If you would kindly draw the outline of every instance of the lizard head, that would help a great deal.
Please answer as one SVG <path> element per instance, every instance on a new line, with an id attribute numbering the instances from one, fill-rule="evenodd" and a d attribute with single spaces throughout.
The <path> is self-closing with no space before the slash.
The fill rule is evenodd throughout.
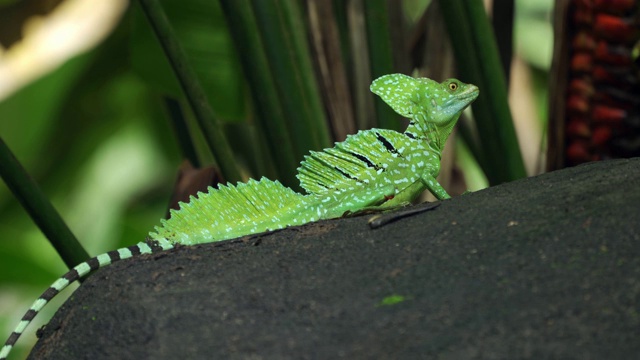
<path id="1" fill-rule="evenodd" d="M 434 86 L 434 90 L 429 93 L 427 103 L 423 102 L 421 107 L 427 112 L 426 116 L 427 120 L 438 125 L 444 125 L 448 123 L 452 120 L 458 118 L 463 110 L 469 106 L 479 95 L 479 89 L 474 85 L 464 83 L 456 79 L 448 79 Z"/>
<path id="2" fill-rule="evenodd" d="M 400 74 L 392 74 L 380 77 L 373 82 L 370 88 L 372 92 L 378 95 L 401 116 L 409 118 L 415 129 L 425 135 L 434 145 L 441 149 L 463 110 L 471 104 L 479 95 L 479 89 L 474 85 L 464 83 L 456 79 L 449 79 L 440 83 L 427 78 L 415 78 Z"/>

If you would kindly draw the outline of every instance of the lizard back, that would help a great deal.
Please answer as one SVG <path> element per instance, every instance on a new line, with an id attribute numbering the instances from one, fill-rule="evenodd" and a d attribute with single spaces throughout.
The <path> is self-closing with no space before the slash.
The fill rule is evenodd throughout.
<path id="1" fill-rule="evenodd" d="M 440 166 L 432 166 L 439 161 L 438 154 L 428 149 L 427 145 L 405 134 L 390 130 L 382 129 L 372 129 L 358 132 L 354 135 L 349 135 L 345 141 L 336 143 L 334 147 L 325 149 L 320 152 L 312 151 L 300 165 L 297 176 L 302 186 L 309 194 L 318 195 L 324 195 L 329 193 L 355 190 L 359 187 L 392 185 L 400 190 L 407 187 L 419 179 L 420 173 L 426 167 L 431 166 L 435 168 L 426 170 L 437 173 Z"/>

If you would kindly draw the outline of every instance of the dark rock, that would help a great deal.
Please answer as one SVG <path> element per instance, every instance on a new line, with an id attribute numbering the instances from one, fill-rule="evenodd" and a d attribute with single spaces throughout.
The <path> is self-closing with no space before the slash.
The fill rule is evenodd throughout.
<path id="1" fill-rule="evenodd" d="M 187 359 L 232 358 L 271 359 L 294 358 L 379 358 L 500 359 L 533 358 L 626 359 L 640 353 L 640 158 L 594 163 L 517 181 L 445 201 L 438 208 L 371 231 L 366 216 L 321 222 L 237 240 L 192 247 L 182 247 L 166 253 L 118 262 L 92 275 L 51 320 L 31 355 L 31 359 Z"/>

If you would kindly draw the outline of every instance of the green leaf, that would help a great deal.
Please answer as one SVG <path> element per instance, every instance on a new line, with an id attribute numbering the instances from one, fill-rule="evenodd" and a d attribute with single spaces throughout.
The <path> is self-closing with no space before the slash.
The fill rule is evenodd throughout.
<path id="1" fill-rule="evenodd" d="M 378 305 L 379 306 L 388 306 L 397 304 L 403 302 L 408 299 L 404 296 L 395 294 L 386 297 L 382 299 Z"/>
<path id="2" fill-rule="evenodd" d="M 238 57 L 235 51 L 218 1 L 192 0 L 187 2 L 180 0 L 163 0 L 161 3 L 212 106 L 217 115 L 224 121 L 239 121 L 247 119 L 247 110 L 244 83 Z M 140 8 L 136 6 L 133 10 L 130 46 L 132 67 L 151 87 L 175 98 L 182 98 L 182 92 L 170 65 Z"/>
<path id="3" fill-rule="evenodd" d="M 12 153 L 4 141 L 0 137 L 0 175 L 11 191 L 30 215 L 34 221 L 54 246 L 66 264 L 70 268 L 90 257 L 81 245 L 37 184 L 29 175 Z"/>
<path id="4" fill-rule="evenodd" d="M 506 83 L 493 32 L 481 0 L 449 1 L 440 0 L 439 2 L 453 47 L 462 81 L 475 84 L 480 90 L 480 95 L 472 107 L 483 154 L 477 157 L 484 160 L 481 164 L 486 175 L 492 185 L 514 180 L 526 176 L 523 162 L 508 103 Z"/>
<path id="5" fill-rule="evenodd" d="M 298 183 L 295 177 L 295 170 L 299 160 L 295 155 L 295 150 L 286 118 L 282 100 L 276 84 L 279 80 L 272 70 L 258 26 L 255 13 L 249 0 L 221 0 L 222 8 L 236 47 L 240 56 L 240 60 L 248 83 L 256 113 L 255 124 L 259 132 L 266 138 L 265 142 L 273 159 L 278 178 L 285 185 L 296 188 Z M 303 117 L 297 121 L 307 121 Z"/>
<path id="6" fill-rule="evenodd" d="M 215 157 L 218 165 L 224 177 L 230 182 L 236 182 L 242 180 L 239 170 L 228 141 L 224 135 L 221 122 L 215 115 L 198 77 L 193 68 L 190 60 L 174 30 L 159 0 L 138 0 L 148 21 L 171 64 L 172 69 L 178 80 L 186 98 L 211 151 Z"/>
<path id="7" fill-rule="evenodd" d="M 322 104 L 311 62 L 304 23 L 301 20 L 302 14 L 297 1 L 291 0 L 274 0 L 270 1 L 252 0 L 255 15 L 269 65 L 276 81 L 275 83 L 288 125 L 297 160 L 301 158 L 311 149 L 319 150 L 330 145 L 325 113 Z"/>
<path id="8" fill-rule="evenodd" d="M 373 80 L 383 75 L 394 73 L 395 71 L 391 41 L 388 6 L 389 2 L 385 0 L 365 0 L 364 7 L 366 20 L 367 36 L 371 68 L 371 73 Z M 397 114 L 380 99 L 375 99 L 374 102 L 378 124 L 381 127 L 398 131 L 402 131 L 402 124 Z"/>

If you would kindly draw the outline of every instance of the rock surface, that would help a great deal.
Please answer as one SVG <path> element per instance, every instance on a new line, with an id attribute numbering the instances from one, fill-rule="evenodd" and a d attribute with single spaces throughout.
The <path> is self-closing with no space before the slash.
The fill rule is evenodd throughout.
<path id="1" fill-rule="evenodd" d="M 442 202 L 438 208 L 371 230 L 366 216 L 328 221 L 220 243 L 178 248 L 163 254 L 121 261 L 95 273 L 80 287 L 49 323 L 31 354 L 31 359 L 230 359 L 380 358 L 499 359 L 532 358 L 623 359 L 640 353 L 640 158 L 594 163 L 505 184 Z"/>

